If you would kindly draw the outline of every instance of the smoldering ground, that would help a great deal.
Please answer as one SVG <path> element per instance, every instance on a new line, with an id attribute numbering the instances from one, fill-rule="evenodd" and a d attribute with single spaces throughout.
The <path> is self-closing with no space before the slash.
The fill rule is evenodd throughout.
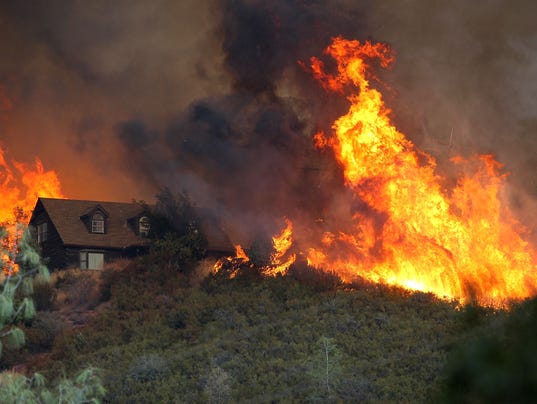
<path id="1" fill-rule="evenodd" d="M 4 2 L 0 10 L 2 56 L 0 79 L 13 106 L 9 113 L 3 112 L 1 140 L 18 159 L 39 155 L 47 166 L 58 170 L 67 196 L 91 199 L 149 199 L 162 186 L 188 191 L 194 201 L 257 227 L 270 226 L 284 215 L 322 216 L 326 210 L 343 208 L 346 198 L 339 173 L 329 154 L 312 151 L 311 135 L 320 129 L 329 130 L 332 121 L 346 110 L 346 100 L 325 93 L 298 63 L 320 55 L 333 36 L 384 41 L 393 45 L 398 59 L 394 67 L 380 76 L 392 88 L 385 96 L 398 126 L 411 140 L 439 158 L 440 167 L 451 153 L 495 153 L 511 174 L 511 200 L 518 203 L 520 215 L 528 211 L 537 189 L 534 180 L 537 120 L 536 83 L 537 28 L 532 21 L 536 6 L 530 0 L 498 0 L 477 4 L 460 1 L 263 1 L 139 1 L 113 2 Z"/>

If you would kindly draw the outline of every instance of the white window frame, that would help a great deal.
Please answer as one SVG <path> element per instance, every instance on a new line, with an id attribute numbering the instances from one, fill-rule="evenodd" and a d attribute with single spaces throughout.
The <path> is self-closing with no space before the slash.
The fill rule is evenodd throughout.
<path id="1" fill-rule="evenodd" d="M 83 250 L 85 251 L 80 251 L 79 255 L 80 265 L 80 269 L 85 270 L 102 270 L 104 265 L 105 259 L 105 253 L 101 251 L 87 251 Z"/>
<path id="2" fill-rule="evenodd" d="M 92 229 L 92 233 L 96 233 L 103 234 L 105 233 L 105 221 L 104 216 L 101 212 L 97 212 L 93 214 L 91 224 Z"/>
<path id="3" fill-rule="evenodd" d="M 147 237 L 149 236 L 150 228 L 150 222 L 149 217 L 145 216 L 142 216 L 138 221 L 138 227 L 139 235 L 142 237 Z"/>
<path id="4" fill-rule="evenodd" d="M 46 241 L 48 238 L 48 224 L 47 222 L 43 222 L 43 223 L 37 225 L 37 235 L 38 243 L 42 243 Z"/>

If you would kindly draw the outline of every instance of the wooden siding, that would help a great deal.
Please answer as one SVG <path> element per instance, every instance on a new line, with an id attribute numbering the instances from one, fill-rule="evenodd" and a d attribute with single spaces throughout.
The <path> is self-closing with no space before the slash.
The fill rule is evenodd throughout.
<path id="1" fill-rule="evenodd" d="M 47 239 L 39 244 L 44 262 L 51 271 L 61 268 L 65 268 L 67 264 L 66 250 L 62 240 L 57 230 L 46 211 L 44 210 L 42 206 L 37 206 L 30 225 L 36 228 L 39 224 L 47 223 Z"/>

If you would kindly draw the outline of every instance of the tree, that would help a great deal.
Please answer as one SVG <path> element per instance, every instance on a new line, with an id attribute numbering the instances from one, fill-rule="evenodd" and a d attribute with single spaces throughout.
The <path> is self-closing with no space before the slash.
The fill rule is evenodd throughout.
<path id="1" fill-rule="evenodd" d="M 34 282 L 48 282 L 49 278 L 48 269 L 42 262 L 39 254 L 33 244 L 33 237 L 30 229 L 20 223 L 10 226 L 12 233 L 8 232 L 5 226 L 0 227 L 1 254 L 0 268 L 3 272 L 3 278 L 0 284 L 1 289 L 0 296 L 0 357 L 4 346 L 9 349 L 16 349 L 23 345 L 25 340 L 23 331 L 17 327 L 18 323 L 31 320 L 35 314 L 35 307 L 31 298 Z"/>
<path id="2" fill-rule="evenodd" d="M 151 246 L 151 251 L 167 262 L 170 269 L 177 269 L 182 266 L 187 266 L 203 257 L 208 243 L 200 228 L 200 220 L 186 193 L 173 194 L 167 187 L 156 195 L 157 202 L 154 208 L 149 210 L 150 229 L 149 236 L 152 241 Z"/>
<path id="3" fill-rule="evenodd" d="M 334 339 L 322 336 L 317 342 L 317 349 L 310 364 L 309 374 L 313 379 L 319 388 L 319 391 L 321 398 L 330 398 L 338 379 L 341 375 L 342 371 L 340 363 L 341 363 L 341 351 L 338 349 Z"/>
<path id="4" fill-rule="evenodd" d="M 73 379 L 63 379 L 55 388 L 50 390 L 46 388 L 46 380 L 41 374 L 36 373 L 31 377 L 27 377 L 21 374 L 10 372 L 5 372 L 0 375 L 0 402 L 5 404 L 26 403 L 46 404 L 69 403 L 99 403 L 99 400 L 105 396 L 106 392 L 101 379 L 98 375 L 98 370 L 90 367 L 82 371 Z"/>
<path id="5" fill-rule="evenodd" d="M 230 389 L 231 378 L 227 372 L 221 368 L 217 366 L 211 368 L 211 371 L 207 378 L 204 389 L 207 399 L 207 403 L 222 403 L 229 402 L 231 397 L 231 387 Z"/>

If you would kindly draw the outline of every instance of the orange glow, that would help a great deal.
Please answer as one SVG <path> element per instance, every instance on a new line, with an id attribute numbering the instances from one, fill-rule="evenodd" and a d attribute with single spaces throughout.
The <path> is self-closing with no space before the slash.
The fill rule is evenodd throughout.
<path id="1" fill-rule="evenodd" d="M 236 254 L 235 258 L 243 260 L 244 262 L 248 262 L 249 261 L 249 257 L 247 255 L 241 245 L 235 245 L 235 250 Z"/>
<path id="2" fill-rule="evenodd" d="M 217 260 L 213 266 L 212 270 L 215 274 L 221 271 L 226 271 L 230 279 L 235 278 L 244 264 L 247 264 L 251 269 L 252 265 L 250 262 L 250 259 L 245 252 L 241 245 L 238 244 L 234 246 L 235 248 L 235 257 L 227 256 L 229 257 L 223 257 Z"/>
<path id="3" fill-rule="evenodd" d="M 4 150 L 0 147 L 0 192 L 2 196 L 0 200 L 0 223 L 14 223 L 16 220 L 14 209 L 19 207 L 27 215 L 31 212 L 37 200 L 38 196 L 45 197 L 54 197 L 59 198 L 63 197 L 59 180 L 54 171 L 45 171 L 41 162 L 37 157 L 33 166 L 14 161 L 8 162 L 5 157 Z"/>
<path id="4" fill-rule="evenodd" d="M 293 226 L 291 220 L 285 219 L 286 226 L 282 230 L 280 234 L 272 237 L 272 242 L 273 252 L 270 256 L 270 262 L 264 265 L 260 268 L 265 275 L 272 276 L 279 274 L 285 273 L 296 260 L 296 254 L 290 254 L 289 252 L 293 244 L 293 240 L 292 236 Z M 241 245 L 235 245 L 236 257 L 227 257 L 219 259 L 213 267 L 213 272 L 216 273 L 226 270 L 230 279 L 236 277 L 243 264 L 247 264 L 249 269 L 253 269 L 254 265 L 243 249 Z"/>
<path id="5" fill-rule="evenodd" d="M 346 185 L 368 208 L 357 212 L 351 219 L 353 231 L 326 233 L 319 245 L 308 249 L 308 262 L 313 266 L 335 271 L 346 281 L 358 276 L 371 280 L 427 292 L 464 302 L 474 298 L 481 303 L 499 306 L 509 299 L 520 299 L 535 295 L 537 283 L 534 251 L 523 238 L 524 229 L 500 200 L 504 178 L 499 172 L 501 165 L 491 156 L 479 156 L 469 159 L 458 157 L 451 161 L 461 173 L 453 190 L 444 189 L 433 157 L 421 151 L 392 124 L 389 117 L 390 111 L 384 104 L 381 93 L 370 85 L 372 62 L 377 61 L 385 69 L 395 61 L 389 46 L 378 43 L 351 41 L 336 37 L 325 52 L 337 61 L 337 75 L 327 74 L 320 59 L 312 58 L 311 67 L 314 75 L 327 90 L 339 93 L 351 89 L 352 94 L 346 97 L 350 103 L 348 112 L 333 123 L 333 135 L 327 139 L 324 134 L 317 134 L 314 141 L 317 146 L 330 146 L 343 171 Z"/>
<path id="6" fill-rule="evenodd" d="M 313 136 L 314 146 L 318 149 L 323 149 L 329 146 L 329 141 L 326 137 L 323 131 L 320 131 Z"/>
<path id="7" fill-rule="evenodd" d="M 7 254 L 3 254 L 2 256 L 3 270 L 4 276 L 8 277 L 11 276 L 15 275 L 19 270 L 19 265 L 13 261 L 12 257 L 11 256 Z"/>
<path id="8" fill-rule="evenodd" d="M 269 270 L 266 272 L 270 275 L 274 275 L 286 272 L 291 265 L 296 261 L 296 254 L 287 254 L 292 246 L 293 242 L 292 234 L 293 230 L 292 222 L 287 218 L 285 219 L 286 227 L 281 232 L 280 234 L 272 237 L 274 252 L 270 257 L 271 263 Z"/>
<path id="9" fill-rule="evenodd" d="M 14 261 L 17 254 L 16 248 L 18 235 L 17 224 L 26 224 L 30 214 L 36 203 L 38 196 L 59 198 L 63 197 L 59 180 L 54 171 L 45 171 L 40 160 L 36 158 L 34 166 L 18 162 L 6 160 L 4 151 L 0 146 L 0 224 L 6 227 L 9 233 L 3 247 L 10 253 L 2 256 L 4 271 L 6 276 L 15 274 L 19 268 Z"/>

